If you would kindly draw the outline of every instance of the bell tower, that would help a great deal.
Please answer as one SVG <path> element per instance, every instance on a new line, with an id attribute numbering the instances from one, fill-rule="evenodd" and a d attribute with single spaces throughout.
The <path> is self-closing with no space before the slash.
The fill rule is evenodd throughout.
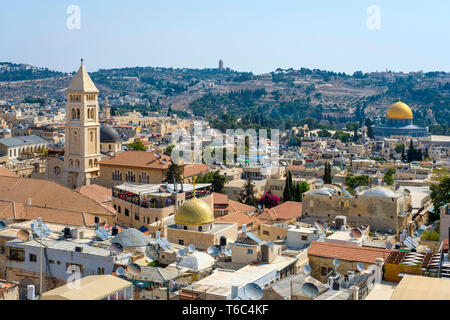
<path id="1" fill-rule="evenodd" d="M 100 150 L 100 138 L 99 111 L 98 96 L 99 92 L 84 67 L 83 59 L 81 59 L 81 66 L 66 91 L 66 109 L 65 142 L 64 169 L 67 177 L 67 186 L 73 188 L 78 188 L 85 185 L 89 185 L 92 179 L 98 178 L 99 174 L 99 167 L 98 163 L 101 159 Z"/>

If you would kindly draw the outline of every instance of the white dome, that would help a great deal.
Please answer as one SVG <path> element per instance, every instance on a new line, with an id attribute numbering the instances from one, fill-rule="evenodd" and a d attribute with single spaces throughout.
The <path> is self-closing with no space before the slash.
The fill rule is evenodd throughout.
<path id="1" fill-rule="evenodd" d="M 386 188 L 382 187 L 378 186 L 380 187 L 377 187 L 370 189 L 367 190 L 362 193 L 363 196 L 382 197 L 396 197 L 396 194 L 392 191 Z"/>
<path id="2" fill-rule="evenodd" d="M 209 268 L 213 266 L 215 262 L 214 258 L 207 254 L 202 252 L 195 252 L 185 257 L 179 262 L 178 266 L 186 268 L 192 270 L 196 271 L 203 270 Z"/>
<path id="3" fill-rule="evenodd" d="M 325 187 L 318 189 L 314 189 L 308 193 L 311 195 L 322 195 L 331 196 L 334 192 L 330 191 L 332 190 L 334 191 L 333 189 Z"/>

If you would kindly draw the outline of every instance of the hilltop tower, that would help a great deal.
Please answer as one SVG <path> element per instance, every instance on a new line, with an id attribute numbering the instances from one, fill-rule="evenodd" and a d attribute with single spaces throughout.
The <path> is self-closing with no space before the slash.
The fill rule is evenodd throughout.
<path id="1" fill-rule="evenodd" d="M 99 92 L 84 67 L 82 58 L 80 67 L 66 91 L 67 100 L 66 105 L 65 145 L 64 166 L 64 170 L 66 174 L 68 187 L 77 188 L 91 184 L 91 180 L 99 177 L 99 167 L 98 163 L 101 159 L 100 150 L 100 138 L 99 111 L 98 96 Z"/>
<path id="2" fill-rule="evenodd" d="M 102 113 L 103 119 L 108 120 L 110 120 L 111 116 L 111 107 L 109 103 L 109 100 L 106 96 L 105 100 L 105 104 L 102 109 Z"/>

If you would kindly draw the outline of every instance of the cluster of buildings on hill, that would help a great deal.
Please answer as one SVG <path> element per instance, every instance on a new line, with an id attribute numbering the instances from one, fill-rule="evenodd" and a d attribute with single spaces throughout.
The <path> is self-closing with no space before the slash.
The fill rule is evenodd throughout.
<path id="1" fill-rule="evenodd" d="M 450 222 L 449 205 L 433 208 L 429 185 L 436 183 L 433 169 L 450 167 L 448 154 L 450 145 L 444 138 L 429 139 L 426 128 L 413 127 L 411 109 L 399 102 L 389 108 L 387 125 L 373 128 L 379 139 L 369 139 L 366 128 L 359 131 L 361 137 L 357 143 L 344 143 L 335 139 L 318 137 L 304 125 L 281 134 L 281 157 L 278 164 L 269 166 L 239 162 L 235 164 L 212 164 L 181 163 L 179 175 L 168 176 L 174 167 L 170 156 L 164 154 L 173 133 L 180 128 L 193 133 L 194 121 L 169 117 L 157 118 L 143 117 L 135 112 L 112 118 L 108 100 L 100 111 L 98 91 L 82 64 L 66 91 L 67 97 L 64 118 L 42 121 L 42 127 L 35 120 L 23 123 L 25 132 L 17 126 L 16 119 L 29 119 L 27 114 L 9 111 L 3 114 L 1 125 L 5 127 L 0 144 L 4 166 L 0 168 L 0 280 L 0 296 L 6 299 L 87 299 L 128 300 L 133 299 L 200 300 L 222 299 L 341 300 L 427 298 L 450 298 L 450 268 L 448 244 Z M 240 192 L 248 181 L 253 181 L 256 199 L 269 191 L 282 200 L 270 207 L 240 203 Z M 227 178 L 221 194 L 214 190 L 215 182 L 196 183 L 195 179 L 213 171 Z M 412 145 L 428 156 L 421 161 L 404 163 L 399 151 Z M 308 185 L 301 195 L 301 202 L 283 199 L 287 183 Z M 128 150 L 127 144 L 140 138 L 147 151 Z M 283 143 L 299 133 L 303 135 L 301 146 L 293 147 Z M 367 176 L 367 183 L 351 186 L 347 178 Z M 81 277 L 79 290 L 71 290 L 70 284 L 75 274 Z M 386 184 L 384 177 L 390 171 L 395 183 Z M 423 238 L 424 233 L 437 233 L 439 239 Z M 324 181 L 329 163 L 332 183 Z M 273 151 L 270 139 L 264 155 L 271 155 Z M 408 287 L 420 290 L 413 296 L 408 293 Z M 432 291 L 421 290 L 421 286 L 433 287 Z M 437 210 L 441 223 L 434 222 Z"/>

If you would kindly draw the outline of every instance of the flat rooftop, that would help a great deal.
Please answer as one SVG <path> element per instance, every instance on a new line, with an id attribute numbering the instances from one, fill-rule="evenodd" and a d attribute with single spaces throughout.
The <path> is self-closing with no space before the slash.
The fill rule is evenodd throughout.
<path id="1" fill-rule="evenodd" d="M 173 184 L 168 184 L 169 193 L 161 192 L 160 189 L 165 187 L 165 184 L 136 184 L 127 182 L 120 185 L 114 186 L 114 188 L 133 193 L 133 194 L 142 195 L 153 194 L 162 196 L 166 194 L 170 196 L 173 189 Z M 177 190 L 183 189 L 184 192 L 193 192 L 193 184 L 177 184 Z M 197 190 L 211 186 L 211 183 L 204 183 L 200 184 L 196 184 L 195 189 Z"/>
<path id="2" fill-rule="evenodd" d="M 201 231 L 201 233 L 210 234 L 214 234 L 219 232 L 235 224 L 236 223 L 228 223 L 224 222 L 224 223 L 221 222 L 219 223 L 216 222 L 212 224 L 212 228 L 210 230 L 202 231 Z M 180 230 L 180 231 L 193 232 L 193 230 L 190 230 L 178 229 L 176 225 L 177 224 L 167 225 L 168 228 Z M 196 232 L 200 232 L 200 231 L 194 231 Z"/>
<path id="3" fill-rule="evenodd" d="M 269 264 L 265 263 L 257 265 L 248 265 L 236 271 L 232 271 L 221 269 L 217 269 L 209 276 L 201 280 L 194 283 L 194 289 L 191 285 L 186 289 L 198 292 L 204 292 L 226 296 L 231 295 L 232 286 L 237 286 L 241 288 L 249 283 L 252 283 L 273 272 L 282 270 L 296 261 L 296 258 L 294 258 L 283 256 L 278 256 L 275 261 Z"/>

